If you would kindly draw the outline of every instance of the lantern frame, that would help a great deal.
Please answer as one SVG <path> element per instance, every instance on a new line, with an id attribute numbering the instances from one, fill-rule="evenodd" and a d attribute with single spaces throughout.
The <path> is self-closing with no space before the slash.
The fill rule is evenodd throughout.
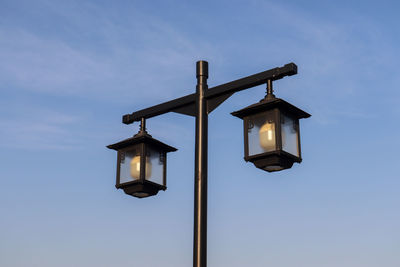
<path id="1" fill-rule="evenodd" d="M 273 95 L 265 98 L 259 102 L 237 111 L 230 113 L 234 116 L 243 119 L 244 143 L 244 152 L 245 154 L 244 159 L 251 162 L 258 168 L 271 172 L 291 168 L 294 162 L 302 162 L 301 152 L 299 119 L 311 117 L 310 114 L 279 98 L 275 98 Z M 249 137 L 248 133 L 249 129 L 249 120 L 258 114 L 266 113 L 269 112 L 273 113 L 272 116 L 275 123 L 275 150 L 251 155 L 249 153 Z M 282 143 L 282 124 L 283 116 L 285 116 L 292 119 L 297 128 L 297 145 L 298 155 L 294 155 L 284 150 Z M 276 165 L 276 168 L 271 167 Z"/>
<path id="2" fill-rule="evenodd" d="M 152 196 L 157 194 L 161 190 L 166 191 L 166 175 L 167 153 L 177 151 L 177 149 L 153 138 L 145 130 L 141 130 L 139 133 L 132 137 L 106 147 L 118 151 L 117 159 L 116 189 L 123 189 L 126 194 L 141 198 Z M 138 150 L 140 158 L 140 174 L 138 179 L 129 182 L 121 183 L 121 161 L 124 153 L 133 149 L 135 146 Z M 160 153 L 160 159 L 163 163 L 162 178 L 162 185 L 151 181 L 146 178 L 146 167 L 147 169 L 146 159 L 148 156 L 148 151 L 151 149 Z"/>

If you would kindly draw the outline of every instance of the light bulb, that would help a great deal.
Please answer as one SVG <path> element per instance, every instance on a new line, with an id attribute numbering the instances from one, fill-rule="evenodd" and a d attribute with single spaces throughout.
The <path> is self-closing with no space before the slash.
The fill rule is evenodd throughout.
<path id="1" fill-rule="evenodd" d="M 260 146 L 266 151 L 271 151 L 275 150 L 275 123 L 273 122 L 268 122 L 268 121 L 260 128 L 259 133 L 259 138 Z"/>
<path id="2" fill-rule="evenodd" d="M 130 174 L 133 178 L 138 179 L 140 178 L 140 162 L 141 158 L 140 156 L 137 156 L 133 157 L 130 163 Z M 146 157 L 146 164 L 145 177 L 146 179 L 150 177 L 151 177 L 152 169 L 152 165 L 148 157 Z"/>

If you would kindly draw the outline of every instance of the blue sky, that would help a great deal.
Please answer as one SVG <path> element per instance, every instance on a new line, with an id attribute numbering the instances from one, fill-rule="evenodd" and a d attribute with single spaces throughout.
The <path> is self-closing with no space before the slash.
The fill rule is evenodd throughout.
<path id="1" fill-rule="evenodd" d="M 209 175 L 208 266 L 349 267 L 400 266 L 399 196 L 400 184 L 398 169 L 400 99 L 398 70 L 400 33 L 397 2 L 393 1 L 172 1 L 15 1 L 1 0 L 0 5 L 0 209 L 0 266 L 190 266 L 192 262 L 194 132 L 194 118 L 169 113 L 146 121 L 152 136 L 180 149 L 168 157 L 168 189 L 152 198 L 135 199 L 114 188 L 116 154 L 104 146 L 132 135 L 139 129 L 137 124 L 126 126 L 121 123 L 121 115 L 195 92 L 195 61 L 208 60 L 210 70 L 209 85 L 213 86 L 291 62 L 298 64 L 299 73 L 275 83 L 275 94 L 314 115 L 301 123 L 303 162 L 279 173 L 266 173 L 243 161 L 242 122 L 228 113 L 260 100 L 264 95 L 265 87 L 261 86 L 234 95 L 209 116 Z"/>

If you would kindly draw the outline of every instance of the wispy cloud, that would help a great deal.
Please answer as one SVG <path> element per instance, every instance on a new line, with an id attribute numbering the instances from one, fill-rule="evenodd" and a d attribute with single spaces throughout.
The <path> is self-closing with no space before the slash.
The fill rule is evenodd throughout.
<path id="1" fill-rule="evenodd" d="M 107 62 L 84 53 L 59 40 L 47 39 L 20 29 L 8 29 L 0 28 L 0 58 L 1 80 L 14 87 L 26 90 L 56 93 L 72 94 L 81 92 L 83 88 L 90 91 L 95 91 L 96 88 L 88 87 L 90 83 L 97 83 L 110 77 L 108 69 Z"/>
<path id="2" fill-rule="evenodd" d="M 159 18 L 133 10 L 127 17 L 123 10 L 118 10 L 118 15 L 107 13 L 96 5 L 86 3 L 82 5 L 71 4 L 55 5 L 49 1 L 40 1 L 46 15 L 51 14 L 55 21 L 51 31 L 41 31 L 39 26 L 35 27 L 41 20 L 28 20 L 21 23 L 14 23 L 5 19 L 0 25 L 0 87 L 3 113 L 0 117 L 0 135 L 2 147 L 30 149 L 78 149 L 94 138 L 91 131 L 86 125 L 94 125 L 92 117 L 80 114 L 85 107 L 79 106 L 80 111 L 72 111 L 76 106 L 70 103 L 57 106 L 49 104 L 54 101 L 62 101 L 63 97 L 85 99 L 91 101 L 110 102 L 110 107 L 115 103 L 136 106 L 147 101 L 163 101 L 187 93 L 188 87 L 194 89 L 194 58 L 198 56 L 198 50 L 211 56 L 213 50 L 208 42 L 195 42 L 168 22 Z M 25 94 L 28 105 L 15 104 Z M 42 100 L 41 105 L 27 95 L 34 95 Z M 99 135 L 107 135 L 107 129 L 102 128 Z M 182 81 L 182 77 L 186 77 L 187 85 Z M 125 16 L 122 23 L 118 17 Z M 103 124 L 94 127 L 105 127 Z M 96 134 L 97 140 L 102 137 Z"/>
<path id="3" fill-rule="evenodd" d="M 76 125 L 82 122 L 82 116 L 74 116 L 38 107 L 31 106 L 24 109 L 21 113 L 17 112 L 13 112 L 9 117 L 0 116 L 0 138 L 2 141 L 0 144 L 1 147 L 9 148 L 46 150 L 51 149 L 78 149 L 82 144 L 82 136 L 85 133 L 79 133 L 76 128 Z"/>
<path id="4" fill-rule="evenodd" d="M 69 22 L 70 31 L 78 31 L 75 35 L 68 37 L 61 35 L 38 32 L 22 27 L 4 24 L 0 25 L 0 80 L 11 87 L 22 90 L 61 95 L 75 95 L 122 101 L 128 98 L 136 102 L 134 95 L 140 95 L 141 99 L 160 97 L 160 87 L 163 95 L 167 97 L 175 95 L 177 91 L 181 93 L 185 91 L 185 86 L 178 88 L 177 84 L 182 82 L 182 75 L 193 83 L 194 59 L 200 50 L 205 54 L 212 55 L 212 49 L 208 43 L 194 42 L 165 21 L 141 14 L 132 16 L 123 27 L 109 17 L 96 16 L 96 7 L 86 5 L 87 21 L 78 26 L 76 22 L 71 21 L 74 17 L 68 17 L 63 19 Z M 93 35 L 94 40 L 86 40 L 83 32 L 89 21 L 98 23 Z M 83 38 L 82 42 L 77 45 L 76 38 Z M 55 27 L 64 28 L 56 23 Z"/>
<path id="5" fill-rule="evenodd" d="M 194 60 L 211 58 L 212 79 L 224 82 L 236 77 L 236 73 L 247 74 L 242 71 L 252 64 L 264 68 L 267 63 L 272 67 L 293 61 L 299 65 L 299 77 L 282 81 L 282 89 L 277 84 L 277 96 L 297 99 L 295 104 L 310 103 L 309 99 L 314 99 L 306 109 L 311 112 L 319 123 L 332 123 L 343 118 L 366 118 L 370 117 L 367 100 L 363 102 L 364 96 L 374 94 L 377 86 L 381 84 L 381 79 L 376 76 L 376 69 L 381 74 L 389 71 L 395 67 L 397 61 L 396 50 L 382 30 L 380 25 L 360 14 L 345 17 L 340 21 L 332 21 L 295 7 L 273 2 L 252 1 L 240 10 L 247 13 L 243 17 L 233 14 L 221 14 L 225 22 L 221 23 L 222 18 L 206 14 L 197 27 L 205 38 L 198 38 L 190 25 L 177 27 L 176 22 L 135 9 L 128 5 L 129 12 L 119 9 L 110 11 L 91 3 L 79 4 L 64 3 L 62 7 L 49 1 L 42 1 L 46 6 L 46 11 L 56 18 L 51 32 L 35 30 L 26 23 L 15 25 L 6 21 L 0 25 L 0 89 L 17 91 L 23 94 L 27 92 L 47 95 L 68 96 L 91 99 L 95 98 L 133 107 L 155 103 L 193 92 L 194 88 Z M 60 108 L 56 116 L 52 107 L 45 111 L 34 106 L 26 108 L 26 113 L 34 114 L 28 122 L 21 115 L 13 114 L 14 118 L 0 117 L 1 131 L 5 145 L 28 146 L 39 148 L 73 148 L 79 146 L 79 120 L 85 119 Z M 386 92 L 394 94 L 393 84 L 398 84 L 400 78 L 394 75 L 386 79 Z M 13 103 L 3 103 L 12 109 Z"/>
<path id="6" fill-rule="evenodd" d="M 391 75 L 396 68 L 399 57 L 398 46 L 394 44 L 387 28 L 378 21 L 354 10 L 350 13 L 342 12 L 343 16 L 339 19 L 319 16 L 309 10 L 283 4 L 269 3 L 263 4 L 264 8 L 268 8 L 272 17 L 281 24 L 282 34 L 279 38 L 272 38 L 267 47 L 266 51 L 272 51 L 272 59 L 285 57 L 292 58 L 299 66 L 299 74 L 302 79 L 289 79 L 285 82 L 291 90 L 279 92 L 280 95 L 294 98 L 301 103 L 308 103 L 311 113 L 319 113 L 320 121 L 324 123 L 333 122 L 345 118 L 353 118 L 364 119 L 371 118 L 370 105 L 382 105 L 391 99 L 400 97 L 397 86 L 400 82 L 400 77 L 396 75 Z M 264 21 L 265 28 L 268 29 L 266 19 L 260 19 Z M 264 52 L 266 57 L 268 52 Z"/>

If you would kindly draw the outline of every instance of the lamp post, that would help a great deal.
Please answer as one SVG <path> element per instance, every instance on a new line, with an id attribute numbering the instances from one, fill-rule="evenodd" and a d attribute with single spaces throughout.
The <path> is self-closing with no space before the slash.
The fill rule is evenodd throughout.
<path id="1" fill-rule="evenodd" d="M 207 176 L 208 130 L 208 114 L 236 92 L 251 88 L 263 84 L 267 84 L 267 94 L 263 100 L 244 109 L 231 114 L 244 120 L 245 160 L 253 162 L 256 167 L 271 172 L 290 168 L 294 162 L 301 163 L 300 148 L 299 119 L 309 117 L 309 114 L 281 99 L 275 98 L 272 88 L 272 82 L 281 78 L 297 74 L 297 65 L 291 63 L 220 85 L 208 89 L 207 81 L 208 77 L 208 62 L 199 60 L 196 64 L 196 74 L 197 80 L 196 93 L 144 109 L 123 116 L 123 124 L 130 124 L 141 120 L 141 129 L 135 136 L 107 147 L 118 151 L 117 164 L 117 180 L 116 187 L 121 188 L 128 194 L 141 198 L 155 195 L 160 190 L 166 190 L 166 153 L 176 151 L 176 149 L 152 138 L 145 130 L 145 120 L 149 118 L 170 112 L 174 112 L 196 117 L 195 140 L 194 227 L 193 267 L 206 267 L 207 263 Z M 157 158 L 158 154 L 158 165 L 162 165 L 163 172 L 161 182 L 157 183 L 152 180 L 155 166 L 151 159 Z"/>

